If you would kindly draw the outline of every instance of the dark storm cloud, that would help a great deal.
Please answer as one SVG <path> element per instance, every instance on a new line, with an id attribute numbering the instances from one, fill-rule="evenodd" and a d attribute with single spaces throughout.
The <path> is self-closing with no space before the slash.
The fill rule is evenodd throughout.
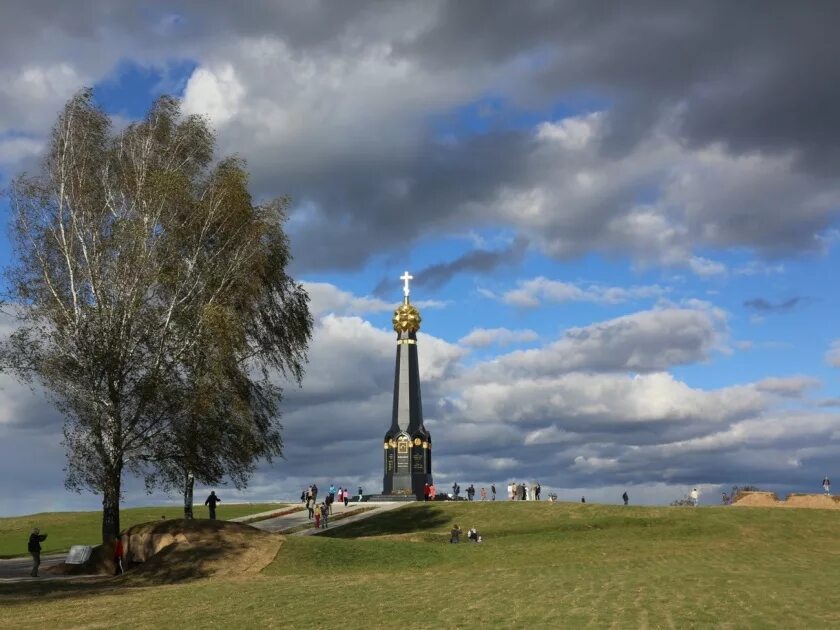
<path id="1" fill-rule="evenodd" d="M 403 3 L 251 2 L 245 10 L 225 2 L 182 2 L 166 7 L 92 2 L 58 3 L 4 2 L 0 27 L 0 127 L 42 134 L 65 98 L 82 84 L 99 81 L 122 59 L 164 66 L 170 59 L 189 58 L 217 78 L 227 71 L 244 98 L 220 127 L 220 147 L 249 157 L 258 195 L 292 194 L 298 213 L 290 225 L 298 269 L 358 268 L 372 255 L 402 251 L 418 239 L 475 226 L 502 226 L 541 243 L 550 255 L 566 258 L 599 251 L 684 265 L 696 247 L 748 246 L 765 255 L 779 256 L 820 247 L 814 236 L 837 220 L 836 188 L 831 178 L 840 158 L 840 127 L 834 114 L 840 104 L 838 45 L 830 30 L 840 14 L 838 3 L 722 2 L 683 4 L 661 1 L 630 6 L 601 2 L 494 3 L 453 1 Z M 572 110 L 606 109 L 598 139 L 584 162 L 541 153 L 530 129 L 498 126 L 464 137 L 443 137 L 430 121 L 488 97 L 497 94 L 502 112 L 551 112 L 559 105 Z M 652 234 L 640 235 L 634 204 L 639 195 L 662 186 L 672 159 L 683 159 L 679 181 L 692 181 L 704 163 L 690 160 L 692 151 L 718 146 L 727 156 L 787 161 L 772 165 L 761 162 L 726 186 L 714 185 L 730 165 L 708 175 L 713 185 L 698 185 L 704 200 L 676 197 L 654 211 L 663 224 L 648 229 L 672 234 L 660 241 Z M 543 192 L 555 186 L 532 221 L 518 209 L 499 213 L 499 196 Z M 667 157 L 630 177 L 626 175 L 660 149 L 649 141 L 658 132 L 686 154 Z M 609 178 L 588 198 L 574 197 L 575 177 L 590 172 Z M 220 93 L 226 98 L 238 91 L 225 84 Z"/>
<path id="2" fill-rule="evenodd" d="M 777 313 L 790 312 L 806 299 L 802 297 L 794 297 L 775 303 L 769 301 L 761 297 L 748 300 L 744 302 L 744 307 L 751 310 L 762 313 Z"/>
<path id="3" fill-rule="evenodd" d="M 451 280 L 454 276 L 465 273 L 488 273 L 497 269 L 502 266 L 515 265 L 521 260 L 527 247 L 527 240 L 519 238 L 508 247 L 498 250 L 479 249 L 468 252 L 452 261 L 431 265 L 416 272 L 414 282 L 417 286 L 427 289 L 438 289 Z M 388 278 L 382 278 L 374 290 L 374 294 L 380 296 L 387 295 L 393 287 L 393 280 Z"/>
<path id="4" fill-rule="evenodd" d="M 781 1 L 675 3 L 664 0 L 631 5 L 605 2 L 539 2 L 515 4 L 454 1 L 443 3 L 436 24 L 400 49 L 438 67 L 456 64 L 496 66 L 530 56 L 541 71 L 531 93 L 573 95 L 587 91 L 616 102 L 622 115 L 616 117 L 615 134 L 640 137 L 663 106 L 682 104 L 682 128 L 687 138 L 700 145 L 721 141 L 735 151 L 794 151 L 802 154 L 811 166 L 840 158 L 840 130 L 834 114 L 840 101 L 840 66 L 835 63 L 839 45 L 833 29 L 840 18 L 840 4 L 828 1 L 800 4 Z"/>

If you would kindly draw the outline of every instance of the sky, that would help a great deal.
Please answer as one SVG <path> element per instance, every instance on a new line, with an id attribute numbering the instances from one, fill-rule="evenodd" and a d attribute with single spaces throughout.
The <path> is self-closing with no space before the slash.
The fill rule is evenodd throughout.
<path id="1" fill-rule="evenodd" d="M 287 383 L 283 407 L 285 458 L 260 466 L 248 489 L 216 488 L 223 500 L 292 499 L 311 481 L 379 492 L 382 479 L 381 440 L 390 423 L 395 343 L 389 317 L 402 297 L 402 271 L 413 273 L 412 300 L 423 312 L 419 349 L 424 415 L 435 444 L 434 475 L 438 488 L 536 480 L 563 499 L 617 502 L 625 489 L 635 503 L 668 503 L 699 486 L 703 502 L 714 503 L 731 485 L 750 484 L 779 492 L 819 491 L 823 475 L 840 476 L 840 332 L 837 325 L 840 252 L 840 76 L 837 2 L 738 2 L 485 2 L 474 0 L 295 2 L 144 2 L 9 0 L 0 5 L 0 186 L 20 172 L 35 170 L 61 105 L 86 85 L 119 127 L 142 116 L 156 95 L 180 96 L 185 112 L 207 115 L 218 135 L 218 157 L 235 153 L 246 159 L 255 198 L 292 197 L 287 227 L 294 257 L 292 273 L 308 289 L 316 324 L 303 386 Z M 0 515 L 98 507 L 98 496 L 65 491 L 61 417 L 43 393 L 0 373 Z M 126 479 L 125 506 L 180 500 Z M 3 236 L 0 263 L 9 264 L 13 254 Z"/>

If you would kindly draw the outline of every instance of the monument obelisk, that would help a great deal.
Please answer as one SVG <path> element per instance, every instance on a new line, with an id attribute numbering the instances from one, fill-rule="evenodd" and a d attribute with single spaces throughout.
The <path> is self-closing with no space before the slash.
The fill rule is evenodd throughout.
<path id="1" fill-rule="evenodd" d="M 384 470 L 383 495 L 413 495 L 422 501 L 426 482 L 432 484 L 431 450 L 432 446 L 430 432 L 424 427 L 418 360 L 417 333 L 420 327 L 421 319 L 419 310 L 409 302 L 409 281 L 414 278 L 406 271 L 400 278 L 404 282 L 403 293 L 403 303 L 395 310 L 392 321 L 394 330 L 397 334 L 395 374 L 391 425 L 384 438 Z"/>

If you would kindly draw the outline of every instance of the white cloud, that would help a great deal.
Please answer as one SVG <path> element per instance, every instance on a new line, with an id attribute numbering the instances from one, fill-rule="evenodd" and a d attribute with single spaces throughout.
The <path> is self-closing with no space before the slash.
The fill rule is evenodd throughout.
<path id="1" fill-rule="evenodd" d="M 756 388 L 761 391 L 791 398 L 799 398 L 809 389 L 814 389 L 822 386 L 822 381 L 816 378 L 802 375 L 797 375 L 786 377 L 770 377 L 763 379 L 756 384 Z"/>
<path id="2" fill-rule="evenodd" d="M 493 345 L 505 346 L 510 344 L 535 341 L 539 338 L 536 332 L 528 329 L 512 330 L 505 328 L 495 328 L 491 329 L 477 328 L 459 340 L 460 345 L 472 347 L 487 347 Z"/>
<path id="3" fill-rule="evenodd" d="M 608 304 L 616 304 L 634 300 L 662 296 L 668 290 L 658 285 L 622 287 L 613 287 L 591 284 L 583 288 L 576 284 L 553 280 L 540 276 L 529 280 L 520 281 L 517 288 L 506 292 L 502 296 L 502 301 L 511 305 L 530 308 L 538 306 L 544 302 L 558 303 L 571 302 L 588 302 Z"/>
<path id="4" fill-rule="evenodd" d="M 834 341 L 830 344 L 829 348 L 826 353 L 825 358 L 826 362 L 830 365 L 834 367 L 840 367 L 840 339 Z"/>
<path id="5" fill-rule="evenodd" d="M 215 125 L 222 126 L 240 113 L 242 102 L 246 95 L 245 88 L 236 76 L 236 71 L 230 63 L 220 65 L 216 68 L 202 67 L 196 68 L 188 80 L 184 94 L 183 110 L 187 113 L 193 113 L 207 115 Z"/>

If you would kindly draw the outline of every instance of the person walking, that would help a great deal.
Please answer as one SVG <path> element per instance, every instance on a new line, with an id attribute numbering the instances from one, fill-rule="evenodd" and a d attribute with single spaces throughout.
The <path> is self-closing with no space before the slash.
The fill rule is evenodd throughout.
<path id="1" fill-rule="evenodd" d="M 624 505 L 627 506 L 629 503 L 629 496 L 627 492 L 625 490 L 622 496 L 622 497 Z"/>
<path id="2" fill-rule="evenodd" d="M 314 501 L 310 494 L 307 498 L 306 506 L 308 513 L 308 519 L 311 520 L 314 518 Z"/>
<path id="3" fill-rule="evenodd" d="M 320 505 L 316 504 L 314 510 L 315 528 L 320 528 L 320 526 L 322 515 L 322 510 Z"/>
<path id="4" fill-rule="evenodd" d="M 492 497 L 491 500 L 494 501 L 496 500 L 496 488 L 494 484 L 492 484 L 491 487 L 491 493 Z"/>
<path id="5" fill-rule="evenodd" d="M 343 488 L 343 500 L 345 507 L 347 507 L 349 502 L 349 492 L 347 488 Z"/>
<path id="6" fill-rule="evenodd" d="M 48 534 L 40 534 L 40 530 L 37 527 L 33 529 L 28 541 L 28 552 L 32 555 L 33 565 L 30 574 L 31 577 L 39 577 L 38 572 L 40 564 L 40 557 L 41 547 L 40 543 L 46 540 Z"/>
<path id="7" fill-rule="evenodd" d="M 690 493 L 690 498 L 694 507 L 697 507 L 699 499 L 699 493 L 697 488 L 693 488 L 691 492 Z"/>
<path id="8" fill-rule="evenodd" d="M 317 499 L 318 489 L 316 484 L 312 484 L 311 489 L 313 501 L 317 501 Z"/>
<path id="9" fill-rule="evenodd" d="M 321 516 L 322 522 L 322 528 L 328 528 L 328 523 L 330 512 L 329 496 L 327 498 L 322 506 Z"/>
<path id="10" fill-rule="evenodd" d="M 823 480 L 822 482 L 822 486 L 826 495 L 830 495 L 830 481 L 827 475 L 826 475 Z"/>
<path id="11" fill-rule="evenodd" d="M 205 502 L 205 506 L 208 506 L 209 510 L 209 516 L 210 520 L 216 520 L 216 504 L 222 501 L 219 499 L 215 493 L 215 491 L 211 491 L 210 495 L 208 497 Z"/>
<path id="12" fill-rule="evenodd" d="M 363 498 L 363 490 L 362 486 L 359 486 L 358 489 L 358 498 L 357 502 L 362 502 Z"/>
<path id="13" fill-rule="evenodd" d="M 115 539 L 114 545 L 113 556 L 115 568 L 115 576 L 124 573 L 123 559 L 124 555 L 124 549 L 121 538 L 118 535 Z"/>

